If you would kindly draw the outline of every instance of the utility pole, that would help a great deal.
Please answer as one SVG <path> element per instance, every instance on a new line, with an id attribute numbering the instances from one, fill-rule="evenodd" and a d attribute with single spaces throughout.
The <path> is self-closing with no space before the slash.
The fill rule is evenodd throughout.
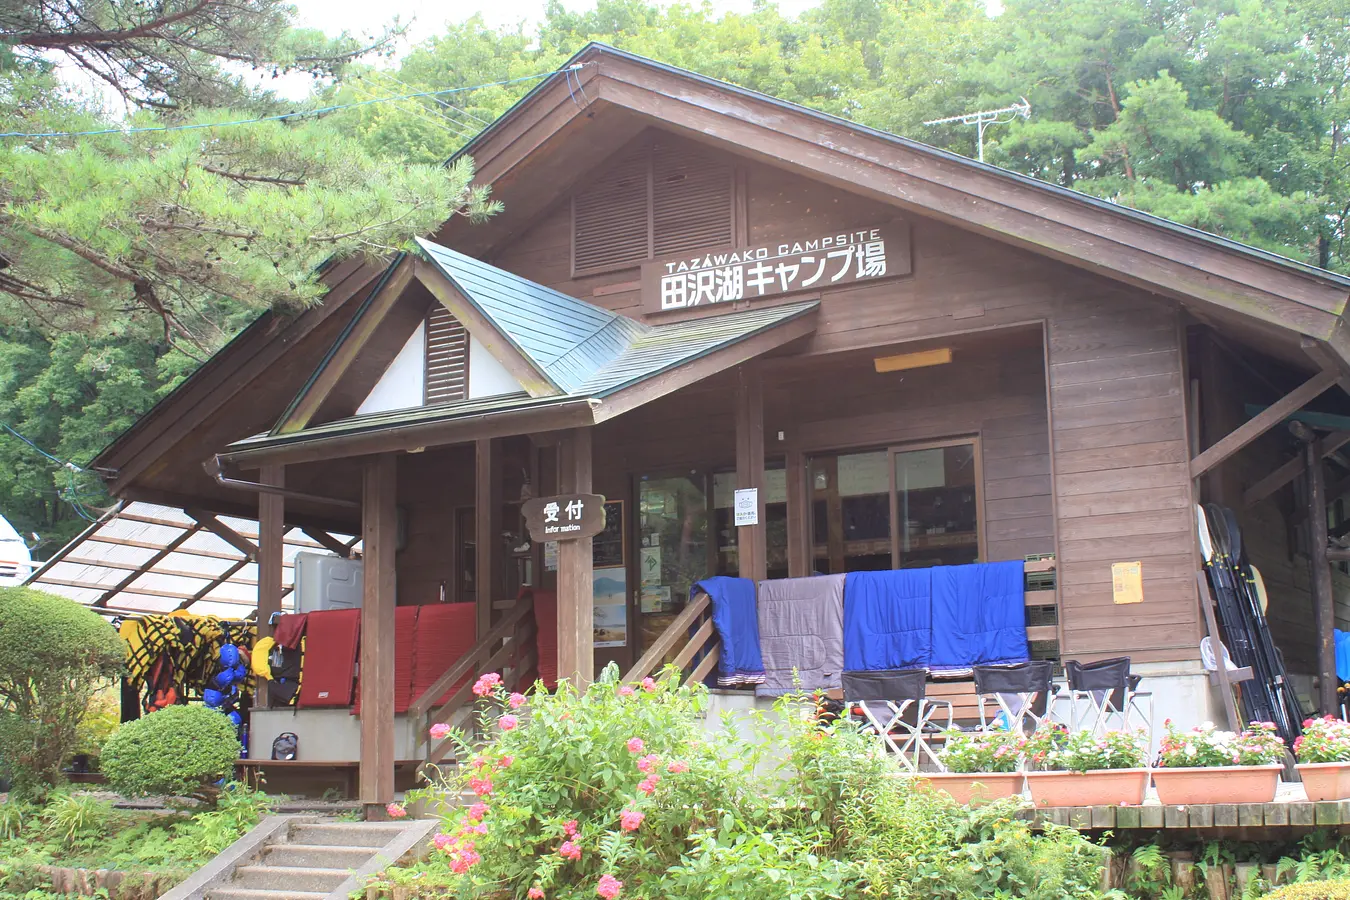
<path id="1" fill-rule="evenodd" d="M 976 125 L 977 131 L 978 160 L 984 162 L 984 136 L 986 128 L 993 125 L 1010 123 L 1018 117 L 1029 119 L 1032 107 L 1023 96 L 1018 103 L 999 109 L 974 112 L 923 122 L 927 126 L 934 126 L 943 124 L 958 123 L 964 125 Z"/>

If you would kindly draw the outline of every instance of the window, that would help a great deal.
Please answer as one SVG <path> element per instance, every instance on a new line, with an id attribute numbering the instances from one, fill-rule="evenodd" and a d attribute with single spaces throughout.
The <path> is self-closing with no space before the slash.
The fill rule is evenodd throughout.
<path id="1" fill-rule="evenodd" d="M 426 325 L 425 378 L 425 405 L 432 405 L 463 400 L 467 395 L 467 367 L 468 345 L 466 329 L 441 303 L 433 303 L 428 313 Z"/>
<path id="2" fill-rule="evenodd" d="M 788 578 L 787 539 L 787 501 L 786 475 L 783 460 L 766 462 L 765 481 L 761 493 L 766 531 L 767 578 Z M 739 575 L 738 530 L 734 523 L 733 503 L 736 486 L 736 472 L 717 472 L 713 475 L 714 521 L 714 575 Z"/>
<path id="3" fill-rule="evenodd" d="M 732 164 L 689 142 L 663 137 L 645 142 L 639 148 L 605 166 L 605 173 L 572 196 L 573 275 L 582 275 L 634 267 L 650 259 L 686 252 L 724 248 L 734 245 L 734 172 Z"/>

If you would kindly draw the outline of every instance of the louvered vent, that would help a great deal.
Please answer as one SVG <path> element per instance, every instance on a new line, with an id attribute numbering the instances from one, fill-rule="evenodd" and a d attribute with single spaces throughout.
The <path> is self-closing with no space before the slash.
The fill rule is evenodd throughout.
<path id="1" fill-rule="evenodd" d="M 733 246 L 733 168 L 731 163 L 716 161 L 685 142 L 664 139 L 643 146 L 614 164 L 600 178 L 573 196 L 573 274 L 582 275 L 633 267 L 653 258 L 689 251 L 718 249 Z"/>
<path id="2" fill-rule="evenodd" d="M 462 400 L 467 397 L 468 336 L 463 326 L 441 303 L 434 303 L 429 311 L 426 324 L 426 350 L 425 401 L 428 406 Z"/>
<path id="3" fill-rule="evenodd" d="M 653 193 L 654 255 L 658 257 L 689 251 L 715 249 L 730 246 L 733 241 L 732 217 L 733 173 L 731 165 L 710 160 L 679 145 L 656 144 L 653 154 Z"/>
<path id="4" fill-rule="evenodd" d="M 614 169 L 573 198 L 574 248 L 574 272 L 579 274 L 616 268 L 628 264 L 637 264 L 651 257 L 649 227 L 650 191 L 650 155 L 645 149 L 623 160 Z"/>

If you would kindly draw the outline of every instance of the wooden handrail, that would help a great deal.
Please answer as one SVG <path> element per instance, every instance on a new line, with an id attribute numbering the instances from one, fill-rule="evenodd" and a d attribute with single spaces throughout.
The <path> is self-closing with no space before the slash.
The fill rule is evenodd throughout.
<path id="1" fill-rule="evenodd" d="M 706 593 L 700 593 L 671 623 L 623 678 L 627 681 L 638 681 L 650 675 L 656 666 L 687 632 L 697 618 L 710 607 L 711 601 Z"/>
<path id="2" fill-rule="evenodd" d="M 496 625 L 410 705 L 408 712 L 411 717 L 419 717 L 425 714 L 437 697 L 441 696 L 463 678 L 480 665 L 479 661 L 494 648 L 497 643 L 513 633 L 526 615 L 533 613 L 533 599 L 526 598 L 519 601 L 517 605 Z M 482 669 L 490 671 L 490 666 L 485 664 Z"/>

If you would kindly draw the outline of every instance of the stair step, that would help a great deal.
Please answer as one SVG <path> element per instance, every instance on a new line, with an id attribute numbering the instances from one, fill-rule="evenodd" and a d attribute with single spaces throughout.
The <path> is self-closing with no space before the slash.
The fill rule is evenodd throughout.
<path id="1" fill-rule="evenodd" d="M 237 867 L 229 888 L 273 890 L 331 891 L 349 877 L 349 871 L 345 869 L 265 865 L 248 865 Z"/>
<path id="2" fill-rule="evenodd" d="M 271 845 L 265 849 L 262 864 L 266 866 L 283 866 L 348 870 L 361 866 L 375 855 L 375 848 L 287 843 Z"/>
<path id="3" fill-rule="evenodd" d="M 207 892 L 207 900 L 323 900 L 328 896 L 328 892 L 322 891 L 272 890 L 235 888 L 227 886 L 213 889 Z"/>
<path id="4" fill-rule="evenodd" d="M 384 846 L 401 832 L 405 826 L 398 824 L 350 822 L 294 825 L 290 832 L 290 841 L 294 843 L 330 846 L 379 848 Z"/>

